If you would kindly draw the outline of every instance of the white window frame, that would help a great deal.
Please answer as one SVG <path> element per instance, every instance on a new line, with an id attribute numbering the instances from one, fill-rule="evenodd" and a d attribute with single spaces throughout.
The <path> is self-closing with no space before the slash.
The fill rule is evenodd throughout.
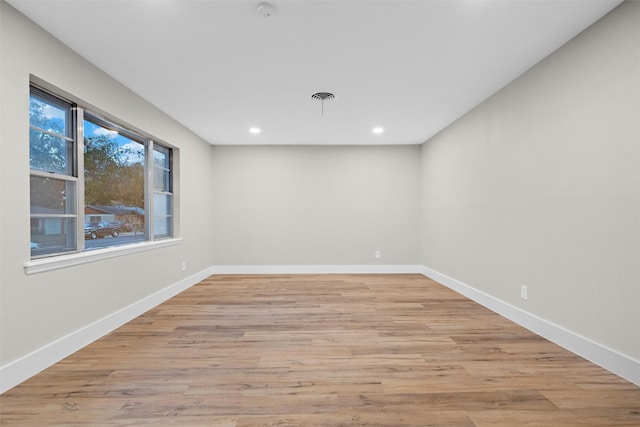
<path id="1" fill-rule="evenodd" d="M 44 84 L 31 81 L 29 88 L 29 97 L 34 93 L 33 87 L 36 94 L 44 93 L 53 100 L 59 100 L 61 104 L 70 105 L 72 110 L 73 136 L 74 154 L 71 167 L 71 175 L 53 173 L 30 169 L 30 176 L 36 176 L 62 179 L 75 182 L 76 220 L 76 246 L 75 250 L 34 255 L 24 265 L 25 273 L 32 274 L 110 258 L 177 244 L 182 240 L 177 234 L 179 230 L 177 222 L 175 183 L 177 179 L 177 148 L 133 127 L 126 125 L 122 121 L 84 106 L 82 102 L 60 94 L 60 92 L 49 88 Z M 144 201 L 145 240 L 86 251 L 84 233 L 84 213 L 85 209 L 84 192 L 84 125 L 85 113 L 88 119 L 94 118 L 121 132 L 126 136 L 143 143 L 145 148 L 144 177 Z M 169 188 L 158 193 L 170 196 L 169 216 L 170 220 L 170 230 L 167 236 L 155 236 L 154 231 L 154 214 L 153 197 L 157 192 L 153 182 L 155 165 L 153 161 L 154 148 L 156 144 L 167 151 L 169 158 Z M 32 214 L 31 218 L 40 218 L 46 215 Z M 29 126 L 39 131 L 47 131 Z"/>
<path id="2" fill-rule="evenodd" d="M 174 206 L 173 177 L 173 150 L 162 144 L 156 144 L 165 150 L 168 157 L 168 168 L 164 167 L 158 168 L 155 162 L 153 155 L 154 154 L 156 142 L 151 139 L 148 154 L 147 162 L 150 166 L 148 169 L 150 188 L 149 192 L 150 196 L 149 204 L 153 204 L 155 209 L 155 195 L 168 197 L 170 201 L 170 209 L 167 215 L 161 215 L 155 212 L 149 222 L 149 234 L 160 239 L 169 237 L 165 235 L 157 236 L 155 228 L 155 218 L 161 218 L 170 219 L 169 236 L 174 233 Z M 157 168 L 169 173 L 169 181 L 167 186 L 159 190 L 155 184 L 155 171 Z"/>

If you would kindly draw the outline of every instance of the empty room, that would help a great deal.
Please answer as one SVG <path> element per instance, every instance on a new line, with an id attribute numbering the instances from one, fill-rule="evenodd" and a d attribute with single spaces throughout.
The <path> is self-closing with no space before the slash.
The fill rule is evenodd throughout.
<path id="1" fill-rule="evenodd" d="M 640 1 L 630 0 L 273 0 L 0 0 L 0 425 L 21 425 L 399 426 L 640 426 Z"/>

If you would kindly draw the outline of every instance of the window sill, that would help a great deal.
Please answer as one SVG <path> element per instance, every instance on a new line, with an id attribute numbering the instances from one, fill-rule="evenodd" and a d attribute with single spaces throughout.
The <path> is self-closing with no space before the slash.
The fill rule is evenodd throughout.
<path id="1" fill-rule="evenodd" d="M 133 244 L 94 250 L 85 252 L 66 255 L 55 256 L 46 258 L 31 260 L 24 263 L 24 270 L 27 275 L 35 274 L 44 272 L 102 260 L 151 250 L 176 245 L 182 243 L 182 238 L 172 238 L 156 241 L 139 243 Z"/>

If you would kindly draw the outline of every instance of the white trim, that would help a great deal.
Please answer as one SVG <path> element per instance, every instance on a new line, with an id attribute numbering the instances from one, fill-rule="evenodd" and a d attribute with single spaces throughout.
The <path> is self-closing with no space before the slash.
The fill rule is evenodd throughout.
<path id="1" fill-rule="evenodd" d="M 19 359 L 0 367 L 0 394 L 6 391 L 147 311 L 212 275 L 237 274 L 391 274 L 418 273 L 428 277 L 490 309 L 508 319 L 606 369 L 635 384 L 640 386 L 640 361 L 634 359 L 536 316 L 432 269 L 417 265 L 337 265 L 281 266 L 266 265 L 262 266 L 212 266 L 178 282 L 49 344 Z M 120 256 L 120 252 L 111 256 Z"/>
<path id="2" fill-rule="evenodd" d="M 633 383 L 640 386 L 640 361 L 611 349 L 553 323 L 525 311 L 435 270 L 422 266 L 422 274 L 467 297 L 506 318 L 524 327 L 537 334 Z"/>
<path id="3" fill-rule="evenodd" d="M 165 301 L 212 275 L 212 268 L 210 267 L 202 271 L 186 278 L 101 319 L 84 327 L 10 363 L 0 367 L 0 394 L 15 386 L 87 345 Z"/>
<path id="4" fill-rule="evenodd" d="M 133 243 L 129 245 L 116 246 L 88 251 L 70 254 L 31 260 L 24 263 L 24 270 L 27 275 L 39 273 L 68 267 L 136 253 L 169 246 L 176 245 L 182 242 L 182 238 L 172 238 L 162 240 Z"/>
<path id="5" fill-rule="evenodd" d="M 225 275 L 248 274 L 404 274 L 408 273 L 419 274 L 422 272 L 422 267 L 418 265 L 255 265 L 251 266 L 213 266 L 213 274 Z"/>

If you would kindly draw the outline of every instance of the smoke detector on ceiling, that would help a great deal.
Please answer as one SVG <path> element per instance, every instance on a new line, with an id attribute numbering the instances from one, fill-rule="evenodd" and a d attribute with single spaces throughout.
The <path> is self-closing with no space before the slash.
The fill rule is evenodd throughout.
<path id="1" fill-rule="evenodd" d="M 267 18 L 270 17 L 274 12 L 273 6 L 268 3 L 264 2 L 259 4 L 258 3 L 257 10 L 261 17 Z"/>

